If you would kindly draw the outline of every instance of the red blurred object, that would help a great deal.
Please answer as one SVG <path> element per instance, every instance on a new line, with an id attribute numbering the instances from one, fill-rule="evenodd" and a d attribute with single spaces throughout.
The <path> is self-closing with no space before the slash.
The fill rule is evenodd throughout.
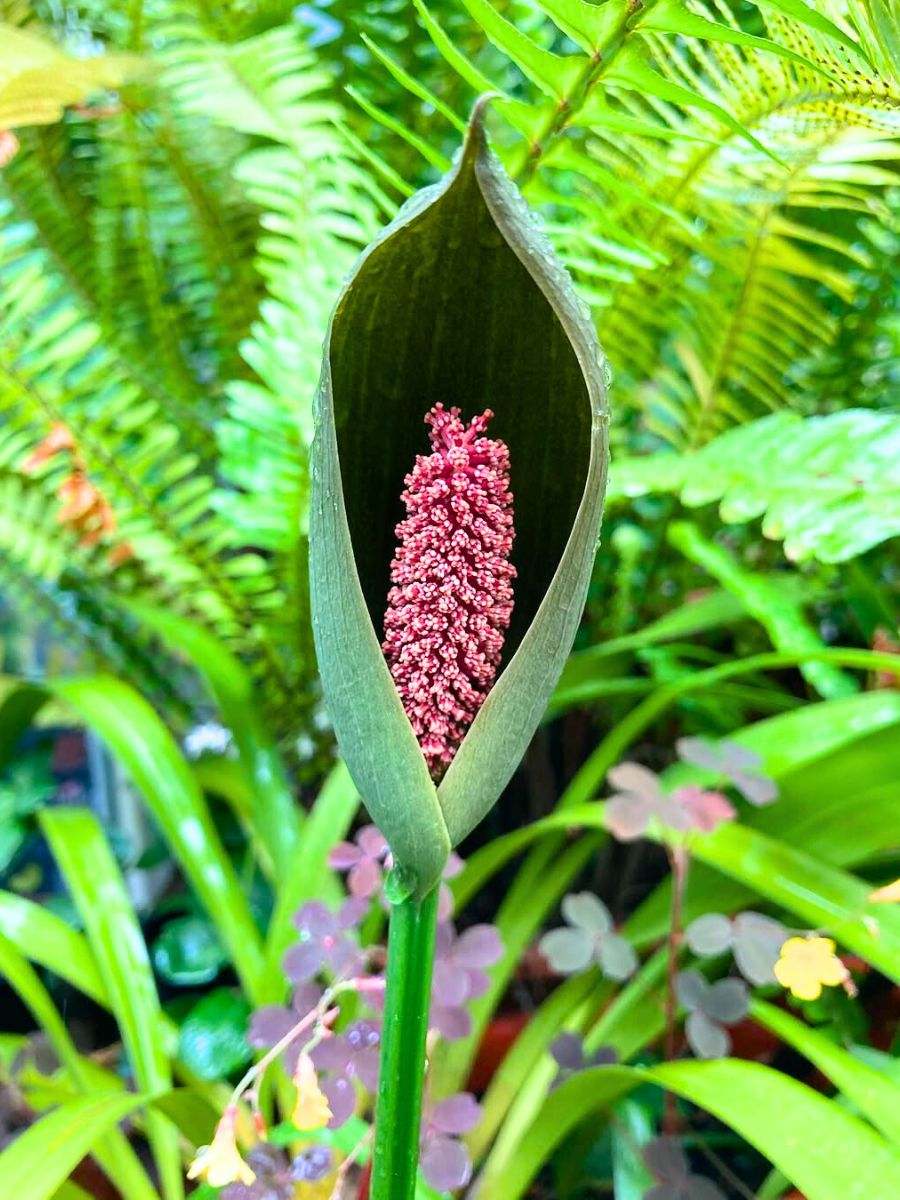
<path id="1" fill-rule="evenodd" d="M 488 1026 L 479 1047 L 468 1082 L 468 1089 L 478 1094 L 486 1089 L 512 1045 L 528 1022 L 529 1014 L 522 1012 L 496 1016 Z"/>
<path id="2" fill-rule="evenodd" d="M 370 1191 L 372 1168 L 371 1159 L 364 1167 L 360 1177 L 357 1193 L 357 1200 L 370 1200 Z"/>

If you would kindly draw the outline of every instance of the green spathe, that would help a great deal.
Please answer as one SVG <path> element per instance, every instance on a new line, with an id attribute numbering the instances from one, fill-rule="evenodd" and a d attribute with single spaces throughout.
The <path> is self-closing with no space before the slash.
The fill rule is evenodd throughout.
<path id="1" fill-rule="evenodd" d="M 313 455 L 310 558 L 313 623 L 324 693 L 342 754 L 370 813 L 388 838 L 397 861 L 415 874 L 420 896 L 437 881 L 451 846 L 457 844 L 495 803 L 526 749 L 568 654 L 580 618 L 599 532 L 607 463 L 605 365 L 590 321 L 569 278 L 485 139 L 483 100 L 476 106 L 458 162 L 440 183 L 417 194 L 362 256 L 338 302 L 326 340 Z M 515 512 L 515 611 L 498 680 L 438 788 L 433 784 L 379 647 L 404 476 L 426 445 L 424 414 L 437 402 L 459 405 L 466 417 L 489 406 L 495 413 L 490 432 L 509 444 Z"/>

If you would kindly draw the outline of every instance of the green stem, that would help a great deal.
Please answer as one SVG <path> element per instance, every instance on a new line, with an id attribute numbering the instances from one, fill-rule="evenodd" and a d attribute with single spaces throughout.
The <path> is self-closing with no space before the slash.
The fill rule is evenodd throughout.
<path id="1" fill-rule="evenodd" d="M 437 914 L 438 891 L 437 887 L 421 902 L 412 897 L 391 906 L 384 1019 L 381 1052 L 380 1081 L 376 1105 L 375 1138 L 371 1192 L 372 1200 L 412 1200 L 415 1195 L 431 984 Z"/>

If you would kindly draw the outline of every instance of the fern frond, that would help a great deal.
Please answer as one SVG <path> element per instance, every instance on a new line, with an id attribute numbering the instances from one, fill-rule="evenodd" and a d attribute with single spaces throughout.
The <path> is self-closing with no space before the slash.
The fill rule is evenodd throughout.
<path id="1" fill-rule="evenodd" d="M 653 493 L 672 492 L 689 508 L 718 502 L 722 520 L 733 524 L 761 518 L 763 535 L 783 542 L 786 556 L 796 561 L 844 562 L 887 540 L 900 536 L 900 495 L 892 477 L 900 451 L 900 416 L 861 409 L 851 409 L 805 420 L 792 413 L 780 413 L 724 433 L 693 454 L 658 453 L 642 458 L 619 459 L 612 468 L 610 496 L 612 503 Z"/>
<path id="2" fill-rule="evenodd" d="M 217 493 L 216 504 L 253 544 L 290 556 L 306 518 L 306 456 L 312 433 L 312 402 L 320 366 L 322 332 L 344 273 L 380 224 L 379 208 L 390 204 L 376 189 L 334 124 L 342 115 L 340 108 L 326 98 L 331 79 L 313 61 L 294 30 L 285 27 L 232 46 L 182 46 L 171 52 L 165 81 L 180 109 L 267 140 L 244 153 L 233 172 L 249 200 L 263 212 L 256 264 L 269 292 L 241 354 L 258 378 L 229 384 L 227 419 L 218 424 L 222 473 L 235 488 Z"/>
<path id="3" fill-rule="evenodd" d="M 540 24 L 526 29 L 506 19 L 489 0 L 464 0 L 475 23 L 526 80 L 494 105 L 511 127 L 497 135 L 500 150 L 531 200 L 551 212 L 550 232 L 597 315 L 602 340 L 615 370 L 619 415 L 626 423 L 636 414 L 651 434 L 680 448 L 697 447 L 726 427 L 770 410 L 806 403 L 802 364 L 826 354 L 838 331 L 834 312 L 853 302 L 854 215 L 878 212 L 881 193 L 895 181 L 900 97 L 890 19 L 897 0 L 853 0 L 846 12 L 836 4 L 808 6 L 765 4 L 750 32 L 724 0 L 646 0 L 639 8 L 614 2 L 598 5 L 546 0 L 520 6 L 533 14 L 542 11 L 580 50 L 572 54 Z M 423 0 L 415 3 L 438 52 L 471 87 L 485 87 L 482 70 L 453 43 Z"/>

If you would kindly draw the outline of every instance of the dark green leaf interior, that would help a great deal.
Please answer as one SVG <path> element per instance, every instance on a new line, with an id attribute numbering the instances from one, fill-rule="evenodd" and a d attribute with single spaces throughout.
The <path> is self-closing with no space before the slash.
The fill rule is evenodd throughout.
<path id="1" fill-rule="evenodd" d="M 456 179 L 437 201 L 373 249 L 342 300 L 334 319 L 331 342 L 334 408 L 348 522 L 363 591 L 376 632 L 381 636 L 397 522 L 404 516 L 400 499 L 405 475 L 429 445 L 423 417 L 433 404 L 458 405 L 467 419 L 489 406 L 496 414 L 489 431 L 509 444 L 515 512 L 515 610 L 503 657 L 507 661 L 530 624 L 563 553 L 584 488 L 590 452 L 591 407 L 579 362 L 551 304 L 507 241 L 487 207 L 475 170 L 475 151 L 470 142 Z"/>

